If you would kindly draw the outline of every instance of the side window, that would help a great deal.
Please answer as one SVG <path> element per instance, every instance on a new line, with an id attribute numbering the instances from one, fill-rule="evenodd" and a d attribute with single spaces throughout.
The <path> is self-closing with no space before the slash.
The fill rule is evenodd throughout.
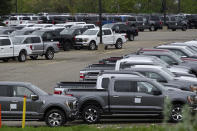
<path id="1" fill-rule="evenodd" d="M 156 87 L 151 84 L 147 82 L 137 82 L 137 92 L 140 93 L 152 94 L 152 91 L 157 90 L 158 90 Z"/>
<path id="2" fill-rule="evenodd" d="M 102 88 L 107 89 L 109 84 L 109 78 L 103 78 L 102 81 Z"/>
<path id="3" fill-rule="evenodd" d="M 52 35 L 53 36 L 49 31 L 47 34 L 46 32 L 46 38 L 47 40 L 52 39 Z"/>
<path id="4" fill-rule="evenodd" d="M 0 97 L 11 97 L 11 87 L 4 85 L 0 85 Z"/>
<path id="5" fill-rule="evenodd" d="M 26 44 L 34 43 L 33 42 L 31 38 L 30 38 L 26 38 L 23 43 Z"/>
<path id="6" fill-rule="evenodd" d="M 164 61 L 170 65 L 173 65 L 174 61 L 173 59 L 167 56 L 160 56 L 160 59 Z"/>
<path id="7" fill-rule="evenodd" d="M 111 35 L 113 33 L 109 30 L 104 30 L 104 35 Z"/>
<path id="8" fill-rule="evenodd" d="M 39 37 L 32 37 L 33 43 L 41 43 L 41 41 Z"/>
<path id="9" fill-rule="evenodd" d="M 22 97 L 27 96 L 28 98 L 32 97 L 30 96 L 35 94 L 32 92 L 32 91 L 25 87 L 17 86 L 15 87 L 13 87 L 13 97 Z"/>
<path id="10" fill-rule="evenodd" d="M 114 86 L 114 91 L 119 92 L 136 92 L 137 90 L 137 82 L 133 81 L 119 80 L 120 81 L 115 81 Z"/>
<path id="11" fill-rule="evenodd" d="M 1 39 L 0 42 L 0 46 L 4 46 L 11 45 L 11 43 L 9 39 Z"/>
<path id="12" fill-rule="evenodd" d="M 75 35 L 81 35 L 83 33 L 79 30 L 76 30 Z"/>

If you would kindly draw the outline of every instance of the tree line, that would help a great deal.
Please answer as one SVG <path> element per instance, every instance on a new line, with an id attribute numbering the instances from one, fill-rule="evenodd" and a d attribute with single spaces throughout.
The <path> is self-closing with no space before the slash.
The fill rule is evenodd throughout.
<path id="1" fill-rule="evenodd" d="M 98 13 L 98 0 L 1 0 L 0 3 L 0 14 L 3 14 L 16 13 L 16 9 L 18 13 L 32 13 L 47 12 L 68 13 Z M 162 4 L 163 0 L 102 0 L 102 6 L 103 12 L 108 13 L 162 13 L 163 9 Z M 197 13 L 197 0 L 180 0 L 181 3 L 181 7 L 180 11 L 183 13 Z M 165 0 L 166 2 L 166 12 L 169 13 L 178 13 L 179 9 L 178 8 L 178 2 L 179 0 Z"/>

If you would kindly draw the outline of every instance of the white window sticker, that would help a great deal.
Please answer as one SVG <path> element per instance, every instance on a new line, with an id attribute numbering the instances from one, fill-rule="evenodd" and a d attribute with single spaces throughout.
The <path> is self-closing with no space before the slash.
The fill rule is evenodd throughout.
<path id="1" fill-rule="evenodd" d="M 135 98 L 134 102 L 137 103 L 141 103 L 141 98 Z"/>
<path id="2" fill-rule="evenodd" d="M 14 110 L 17 109 L 17 104 L 10 104 L 10 110 Z"/>

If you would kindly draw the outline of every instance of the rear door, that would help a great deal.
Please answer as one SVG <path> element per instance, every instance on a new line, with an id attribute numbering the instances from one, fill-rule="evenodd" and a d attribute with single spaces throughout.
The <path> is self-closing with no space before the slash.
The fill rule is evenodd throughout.
<path id="1" fill-rule="evenodd" d="M 6 57 L 12 57 L 13 55 L 13 45 L 11 45 L 11 43 L 9 39 L 0 39 L 0 57 L 3 57 L 1 58 Z"/>
<path id="2" fill-rule="evenodd" d="M 135 110 L 133 110 L 134 104 L 135 93 L 137 90 L 137 85 L 136 81 L 124 80 L 115 80 L 111 86 L 113 86 L 113 87 L 110 94 L 110 106 L 111 112 L 116 113 L 131 113 Z"/>

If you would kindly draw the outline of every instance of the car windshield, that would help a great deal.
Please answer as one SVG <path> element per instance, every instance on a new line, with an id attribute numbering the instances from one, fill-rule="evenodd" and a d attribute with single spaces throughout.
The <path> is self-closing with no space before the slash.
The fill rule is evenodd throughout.
<path id="1" fill-rule="evenodd" d="M 22 30 L 17 30 L 19 31 L 15 31 L 10 34 L 12 35 L 24 35 L 26 31 Z"/>
<path id="2" fill-rule="evenodd" d="M 42 36 L 44 33 L 44 31 L 36 30 L 38 31 L 35 31 L 31 34 L 33 35 Z"/>
<path id="3" fill-rule="evenodd" d="M 36 86 L 34 85 L 30 85 L 33 89 L 34 87 L 34 91 L 35 90 L 41 95 L 48 95 L 48 93 L 47 93 Z"/>
<path id="4" fill-rule="evenodd" d="M 162 68 L 162 70 L 166 72 L 170 77 L 175 77 L 175 76 L 170 70 L 166 68 Z"/>
<path id="5" fill-rule="evenodd" d="M 193 55 L 196 54 L 197 54 L 197 52 L 192 49 L 192 47 L 187 47 L 185 48 L 193 54 Z"/>
<path id="6" fill-rule="evenodd" d="M 12 40 L 13 44 L 18 45 L 16 44 L 21 44 L 23 42 L 24 38 L 25 37 L 11 37 L 11 42 Z"/>
<path id="7" fill-rule="evenodd" d="M 164 67 L 168 67 L 169 65 L 169 64 L 163 61 L 158 58 L 156 58 L 152 60 L 154 61 L 152 62 L 156 62 L 155 63 Z"/>
<path id="8" fill-rule="evenodd" d="M 115 25 L 113 24 L 107 24 L 103 25 L 103 28 L 111 28 Z"/>
<path id="9" fill-rule="evenodd" d="M 71 26 L 72 29 L 75 29 L 82 28 L 84 27 L 79 25 L 77 26 Z"/>
<path id="10" fill-rule="evenodd" d="M 177 62 L 181 63 L 185 62 L 181 59 L 181 56 L 178 56 L 178 55 L 174 53 L 170 53 L 173 58 L 176 59 Z"/>
<path id="11" fill-rule="evenodd" d="M 96 35 L 97 34 L 99 30 L 88 30 L 84 32 L 83 35 Z"/>
<path id="12" fill-rule="evenodd" d="M 65 29 L 61 32 L 59 33 L 62 34 L 74 34 L 72 33 L 76 30 L 72 29 Z"/>

